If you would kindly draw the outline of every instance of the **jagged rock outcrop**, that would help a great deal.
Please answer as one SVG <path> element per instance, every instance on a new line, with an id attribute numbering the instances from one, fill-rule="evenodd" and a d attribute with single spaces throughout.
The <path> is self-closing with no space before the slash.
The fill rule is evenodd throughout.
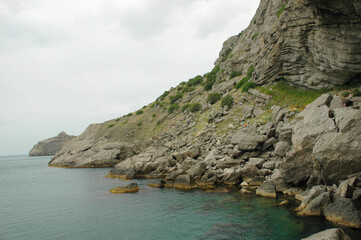
<path id="1" fill-rule="evenodd" d="M 228 39 L 224 44 L 216 63 L 220 65 L 220 69 L 225 69 L 223 76 L 229 75 L 232 71 L 241 70 L 245 73 L 250 66 L 254 65 L 253 81 L 259 84 L 264 84 L 283 79 L 295 85 L 313 88 L 321 88 L 344 84 L 353 81 L 360 80 L 361 68 L 361 2 L 357 0 L 350 1 L 344 0 L 262 0 L 258 9 L 249 27 L 239 34 Z"/>
<path id="2" fill-rule="evenodd" d="M 75 136 L 68 135 L 64 132 L 60 132 L 56 137 L 53 137 L 39 142 L 35 145 L 33 147 L 29 152 L 29 156 L 48 156 L 53 155 L 60 151 L 64 144 L 69 140 L 74 138 Z"/>
<path id="3" fill-rule="evenodd" d="M 96 135 L 101 128 L 101 124 L 92 124 L 79 136 L 67 141 L 63 147 L 53 158 L 49 163 L 49 166 L 66 167 L 78 168 L 81 167 L 111 167 L 123 160 L 135 154 L 136 152 L 136 148 L 133 144 L 118 142 L 109 142 L 105 139 L 97 139 Z"/>

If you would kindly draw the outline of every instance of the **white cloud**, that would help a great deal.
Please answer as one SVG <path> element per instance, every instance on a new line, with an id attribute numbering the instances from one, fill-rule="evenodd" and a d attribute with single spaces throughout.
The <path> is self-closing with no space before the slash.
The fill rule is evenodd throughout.
<path id="1" fill-rule="evenodd" d="M 248 25 L 260 1 L 218 0 L 175 0 L 171 1 L 157 0 L 138 0 L 130 1 L 100 0 L 77 1 L 71 0 L 0 0 L 0 155 L 8 154 L 25 153 L 38 141 L 55 135 L 63 130 L 71 134 L 79 134 L 91 123 L 100 122 L 114 118 L 135 110 L 152 101 L 164 91 L 191 77 L 211 70 L 223 43 L 228 37 L 241 31 Z"/>

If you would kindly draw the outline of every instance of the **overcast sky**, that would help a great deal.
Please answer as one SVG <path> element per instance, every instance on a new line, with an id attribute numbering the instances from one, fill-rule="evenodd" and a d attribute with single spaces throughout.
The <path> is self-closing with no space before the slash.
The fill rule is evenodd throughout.
<path id="1" fill-rule="evenodd" d="M 25 154 L 39 141 L 57 135 L 61 130 L 73 135 L 80 135 L 89 124 L 109 120 L 136 110 L 149 103 L 171 87 L 199 74 L 203 74 L 211 70 L 224 41 L 229 37 L 238 33 L 248 26 L 259 4 L 258 0 L 87 0 L 0 0 L 0 155 Z"/>

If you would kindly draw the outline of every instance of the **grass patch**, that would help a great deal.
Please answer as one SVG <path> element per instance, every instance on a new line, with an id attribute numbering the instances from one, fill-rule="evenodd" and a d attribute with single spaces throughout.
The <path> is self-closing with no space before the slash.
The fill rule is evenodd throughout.
<path id="1" fill-rule="evenodd" d="M 354 89 L 352 92 L 353 96 L 358 96 L 356 97 L 361 96 L 361 91 L 358 89 Z"/>
<path id="2" fill-rule="evenodd" d="M 252 35 L 251 39 L 253 40 L 257 38 L 259 34 L 258 33 L 253 35 Z"/>
<path id="3" fill-rule="evenodd" d="M 182 91 L 182 93 L 191 92 L 195 90 L 195 87 L 193 86 L 186 86 L 182 89 L 181 93 Z"/>
<path id="4" fill-rule="evenodd" d="M 342 95 L 344 97 L 348 97 L 350 94 L 350 92 L 343 92 Z"/>
<path id="5" fill-rule="evenodd" d="M 168 112 L 170 113 L 174 113 L 173 112 L 179 109 L 179 105 L 177 104 L 173 104 L 168 108 Z"/>
<path id="6" fill-rule="evenodd" d="M 136 110 L 136 115 L 140 115 L 144 113 L 144 111 L 142 110 L 138 110 L 137 112 Z"/>
<path id="7" fill-rule="evenodd" d="M 228 94 L 226 96 L 222 98 L 221 105 L 222 109 L 224 106 L 228 106 L 230 108 L 232 107 L 234 99 L 233 98 L 233 97 Z"/>
<path id="8" fill-rule="evenodd" d="M 183 112 L 189 108 L 191 104 L 188 103 L 182 106 L 182 110 L 181 111 Z"/>
<path id="9" fill-rule="evenodd" d="M 242 71 L 241 70 L 239 71 L 233 71 L 230 75 L 230 79 L 231 79 L 238 76 L 242 75 Z"/>
<path id="10" fill-rule="evenodd" d="M 115 125 L 116 124 L 112 123 L 108 125 L 108 128 L 111 128 L 115 126 Z"/>
<path id="11" fill-rule="evenodd" d="M 165 98 L 166 97 L 168 96 L 169 92 L 170 91 L 166 91 L 156 100 L 159 101 L 163 101 Z"/>
<path id="12" fill-rule="evenodd" d="M 200 103 L 192 103 L 189 107 L 189 111 L 193 113 L 194 112 L 200 111 L 202 107 Z"/>
<path id="13" fill-rule="evenodd" d="M 252 64 L 247 71 L 247 76 L 243 78 L 236 84 L 235 88 L 238 89 L 242 88 L 242 92 L 247 92 L 250 88 L 254 88 L 255 86 L 255 84 L 249 81 L 252 77 L 254 71 L 254 67 Z"/>
<path id="14" fill-rule="evenodd" d="M 116 118 L 115 121 L 115 122 L 119 122 L 120 120 L 120 118 Z"/>
<path id="15" fill-rule="evenodd" d="M 213 92 L 215 93 L 210 93 L 207 98 L 207 102 L 208 102 L 213 105 L 215 103 L 221 99 L 221 94 L 217 92 Z"/>
<path id="16" fill-rule="evenodd" d="M 242 92 L 248 92 L 249 89 L 257 87 L 255 86 L 257 85 L 253 82 L 248 82 L 248 81 L 242 85 Z"/>
<path id="17" fill-rule="evenodd" d="M 237 89 L 241 88 L 243 84 L 244 84 L 250 80 L 252 76 L 247 76 L 243 78 L 236 84 L 235 88 Z"/>
<path id="18" fill-rule="evenodd" d="M 277 18 L 279 18 L 283 13 L 285 9 L 286 5 L 287 4 L 283 4 L 277 12 Z"/>
<path id="19" fill-rule="evenodd" d="M 175 103 L 175 102 L 183 97 L 183 94 L 179 92 L 177 93 L 173 96 L 171 96 L 169 97 L 170 101 L 170 103 L 171 105 Z"/>
<path id="20" fill-rule="evenodd" d="M 270 95 L 273 97 L 271 103 L 270 101 L 270 106 L 274 105 L 278 105 L 284 107 L 290 107 L 302 109 L 307 105 L 312 102 L 324 93 L 329 92 L 326 90 L 313 90 L 303 89 L 290 85 L 283 81 L 277 83 L 270 88 L 260 87 L 259 88 L 260 91 Z"/>
<path id="21" fill-rule="evenodd" d="M 206 74 L 205 75 L 206 79 L 207 78 L 206 82 L 204 86 L 204 90 L 207 91 L 211 90 L 213 86 L 213 85 L 216 81 L 218 72 L 220 71 L 220 67 L 221 66 L 217 65 L 212 69 L 212 71 Z"/>
<path id="22" fill-rule="evenodd" d="M 199 75 L 191 79 L 189 79 L 189 81 L 185 84 L 189 87 L 196 86 L 202 83 L 203 81 L 203 80 L 202 76 Z"/>

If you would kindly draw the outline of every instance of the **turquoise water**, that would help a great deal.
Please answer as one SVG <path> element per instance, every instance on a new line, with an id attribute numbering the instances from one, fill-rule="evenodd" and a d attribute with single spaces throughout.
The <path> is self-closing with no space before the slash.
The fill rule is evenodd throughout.
<path id="1" fill-rule="evenodd" d="M 50 157 L 10 156 L 12 157 L 0 157 L 0 240 L 17 239 L 127 239 L 255 239 L 299 239 L 312 233 L 331 227 L 330 223 L 319 218 L 298 218 L 285 208 L 276 206 L 276 200 L 256 197 L 244 197 L 237 193 L 208 193 L 200 191 L 184 192 L 171 189 L 154 189 L 147 186 L 150 180 L 136 180 L 140 187 L 140 192 L 132 194 L 112 194 L 108 192 L 110 188 L 127 183 L 116 179 L 104 178 L 109 169 L 63 169 L 46 167 Z"/>

